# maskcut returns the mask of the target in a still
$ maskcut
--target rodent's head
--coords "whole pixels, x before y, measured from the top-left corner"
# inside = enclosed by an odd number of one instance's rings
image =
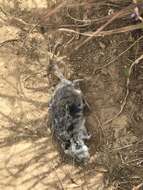
[[[71,143],[68,149],[66,150],[65,151],[66,154],[71,156],[78,162],[84,162],[88,161],[89,157],[90,157],[89,152],[87,145],[86,146],[82,139],[75,140],[71,139]]]

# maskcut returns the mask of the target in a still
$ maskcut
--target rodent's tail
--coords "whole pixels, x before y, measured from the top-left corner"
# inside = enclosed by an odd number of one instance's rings
[[[62,81],[66,80],[66,79],[61,71],[57,65],[58,64],[54,64],[53,69],[54,67],[54,74]]]
[[[66,80],[66,79],[63,74],[59,68],[57,64],[59,61],[58,62],[58,57],[56,56],[57,52],[56,54],[57,50],[57,49],[60,45],[61,47],[61,42],[57,42],[55,46],[54,47],[53,53],[52,56],[50,60],[50,64],[52,67],[54,74],[62,81]]]

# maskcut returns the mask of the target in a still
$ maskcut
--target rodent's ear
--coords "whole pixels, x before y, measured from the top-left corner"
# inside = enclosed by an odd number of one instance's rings
[[[81,86],[79,86],[82,81],[83,83],[84,79],[77,79],[73,81],[73,84],[75,88],[79,88]]]

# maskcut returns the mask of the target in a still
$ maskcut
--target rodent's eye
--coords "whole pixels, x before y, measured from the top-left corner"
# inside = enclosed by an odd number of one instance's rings
[[[67,141],[65,144],[65,149],[68,149],[70,146],[70,141]]]

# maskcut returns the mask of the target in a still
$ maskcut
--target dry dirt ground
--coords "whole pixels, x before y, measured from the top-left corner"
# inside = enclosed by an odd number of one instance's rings
[[[133,1],[110,1],[106,0],[100,1],[93,0],[87,1],[68,1],[65,6],[58,10],[54,10],[58,4],[56,0],[16,0],[0,0],[0,113],[0,189],[9,190],[54,190],[58,189],[71,190],[75,189],[78,190],[133,190],[143,182],[143,140],[142,142],[143,131],[143,61],[133,67],[131,75],[129,77],[129,71],[132,64],[142,53],[142,31],[140,30],[102,37],[94,38],[77,50],[76,48],[86,37],[70,32],[60,31],[61,28],[73,29],[78,32],[91,32],[96,30],[100,26],[98,22],[89,22],[113,13],[128,5]],[[90,107],[89,113],[87,117],[87,128],[92,135],[91,139],[88,143],[90,150],[91,157],[87,166],[79,165],[68,160],[64,155],[60,154],[48,126],[48,102],[54,87],[58,82],[49,68],[49,59],[54,51],[54,47],[60,43],[56,57],[60,67],[66,77],[71,80],[76,79],[84,79],[80,86]],[[113,22],[108,29],[127,25],[133,22],[130,16],[128,16]],[[110,122],[110,120],[119,113],[124,103],[126,104],[120,115]],[[129,94],[125,102],[125,99],[127,88],[126,82],[130,78],[128,88]],[[106,67],[102,67],[109,63],[111,64]],[[76,3],[84,3],[79,6]],[[55,13],[51,12],[53,9]]]

